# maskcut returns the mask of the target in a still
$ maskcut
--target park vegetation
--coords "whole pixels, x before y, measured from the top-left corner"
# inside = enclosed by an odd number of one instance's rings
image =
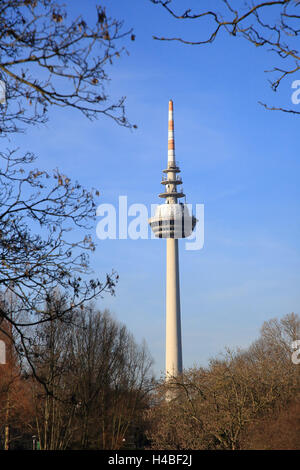
[[[300,449],[300,361],[292,361],[292,343],[300,338],[300,319],[298,315],[290,314],[279,320],[271,319],[263,324],[260,337],[248,349],[233,351],[227,348],[222,356],[211,359],[207,367],[197,367],[184,371],[181,377],[174,378],[160,384],[156,391],[154,401],[155,405],[147,411],[149,422],[148,436],[154,449],[192,449],[215,450],[264,449]],[[166,400],[165,395],[173,395],[172,399]]]
[[[125,51],[124,40],[135,41],[132,30],[125,30],[122,21],[112,18],[102,6],[96,7],[93,24],[89,24],[81,15],[73,19],[67,7],[53,0],[1,0],[0,8],[0,83],[5,85],[5,99],[0,100],[0,198],[0,339],[1,343],[0,384],[0,449],[38,449],[47,450],[145,448],[160,449],[194,449],[299,448],[299,382],[300,366],[291,361],[291,343],[300,339],[299,316],[291,314],[279,320],[270,320],[263,325],[260,338],[246,350],[226,350],[223,357],[213,358],[207,367],[196,366],[166,383],[153,378],[151,357],[145,344],[139,345],[125,326],[117,321],[110,312],[99,309],[99,300],[104,295],[114,295],[118,277],[114,270],[97,279],[91,277],[89,254],[96,249],[89,231],[94,227],[98,189],[87,189],[58,169],[50,170],[36,167],[37,156],[29,151],[24,152],[13,145],[14,134],[47,122],[50,107],[78,112],[89,119],[109,118],[122,127],[135,128],[125,114],[125,98],[111,99],[107,92],[110,68]],[[271,46],[280,58],[299,63],[298,50],[282,41],[284,34],[292,41],[298,30],[294,24],[299,18],[293,9],[299,2],[266,2],[242,14],[227,1],[222,3],[231,19],[223,21],[212,12],[204,12],[196,16],[188,9],[179,16],[172,12],[170,2],[152,0],[180,19],[199,19],[213,17],[217,31],[201,42],[212,42],[222,28],[234,36],[242,36],[257,46]],[[281,29],[263,22],[260,12],[274,5],[281,9]],[[284,77],[294,72],[294,68],[281,71],[272,86],[276,90]],[[253,18],[260,31],[243,24]],[[267,32],[268,42],[261,34]]]
[[[68,323],[59,319],[30,326],[31,349],[29,356],[31,363],[21,362],[12,345],[8,341],[6,364],[0,364],[0,425],[1,447],[6,449],[31,448],[36,444],[43,450],[88,449],[117,449],[127,445],[128,438],[132,445],[138,445],[143,425],[142,416],[148,402],[149,393],[153,386],[153,377],[151,372],[152,360],[145,344],[138,345],[125,326],[118,323],[107,311],[101,312],[91,304],[82,309],[74,309]],[[64,299],[56,292],[46,307],[50,310],[58,312],[64,308]]]
[[[211,359],[206,367],[196,366],[187,370],[181,376],[168,380],[155,380],[151,371],[152,360],[145,344],[138,345],[125,326],[117,322],[108,311],[101,312],[91,304],[84,310],[74,310],[71,326],[59,320],[38,325],[32,329],[31,336],[33,340],[31,357],[38,380],[26,363],[21,364],[13,350],[9,351],[7,365],[1,365],[0,386],[1,407],[0,412],[0,432],[2,448],[30,448],[34,446],[46,450],[85,449],[151,449],[184,450],[300,449],[300,385],[299,350],[293,353],[291,345],[300,334],[300,317],[292,314],[265,322],[262,327],[260,337],[246,349],[233,351],[226,348],[221,356]],[[60,310],[64,299],[56,293],[47,308]]]

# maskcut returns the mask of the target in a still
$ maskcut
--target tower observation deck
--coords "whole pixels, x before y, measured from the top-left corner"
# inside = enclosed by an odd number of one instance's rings
[[[173,103],[170,99],[169,104],[168,150],[168,161],[167,168],[163,170],[164,175],[161,182],[165,191],[158,195],[160,198],[165,199],[165,203],[157,206],[154,217],[149,219],[149,223],[156,237],[167,239],[167,258],[166,281],[166,378],[174,377],[182,372],[182,358],[180,304],[179,266],[178,251],[178,239],[190,236],[196,224],[197,220],[193,215],[189,213],[188,206],[180,201],[185,195],[180,187],[182,184],[182,180],[180,176],[180,169],[175,160],[174,122],[173,113]]]
[[[182,185],[182,180],[179,175],[180,169],[176,163],[175,156],[174,126],[173,111],[173,102],[169,100],[169,119],[168,142],[168,167],[162,171],[167,176],[163,176],[161,183],[164,187],[164,192],[158,194],[160,198],[165,199],[165,203],[158,206],[154,217],[149,219],[149,223],[156,237],[161,238],[184,238],[190,236],[196,224],[196,218],[190,214],[186,205],[178,200],[186,197],[182,190],[178,187]]]

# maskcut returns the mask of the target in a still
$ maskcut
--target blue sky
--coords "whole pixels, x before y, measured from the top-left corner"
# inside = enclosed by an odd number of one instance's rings
[[[272,55],[241,40],[223,36],[213,44],[202,48],[152,40],[152,36],[185,34],[194,40],[200,33],[198,22],[178,23],[148,0],[114,0],[107,3],[107,13],[124,20],[124,29],[134,28],[136,41],[124,40],[130,55],[124,55],[108,70],[111,80],[108,90],[112,97],[126,96],[128,118],[139,127],[133,131],[117,126],[112,120],[103,118],[92,123],[73,111],[52,109],[49,124],[32,129],[16,138],[16,143],[26,149],[37,152],[39,167],[50,170],[57,167],[87,187],[98,187],[102,193],[98,203],[116,203],[120,195],[128,195],[128,203],[159,204],[161,170],[166,167],[168,99],[174,99],[176,155],[180,163],[188,203],[205,205],[205,242],[203,250],[184,251],[184,242],[180,242],[181,299],[184,367],[205,363],[225,347],[246,347],[257,337],[263,321],[292,312],[299,313],[300,231],[299,205],[300,201],[299,183],[300,165],[298,142],[300,118],[284,113],[266,111],[257,101],[291,107],[292,82],[300,76],[287,80],[276,95],[271,91],[264,71],[276,64]],[[98,303],[101,308],[109,308],[117,319],[127,325],[138,341],[145,339],[155,361],[155,372],[159,375],[164,368],[165,320],[165,242],[161,240],[98,240],[98,249],[91,259],[92,266],[99,278],[113,268],[119,273],[120,279],[115,298],[106,297]],[[75,15],[82,11],[87,19],[93,18],[95,1],[73,0],[71,9]]]

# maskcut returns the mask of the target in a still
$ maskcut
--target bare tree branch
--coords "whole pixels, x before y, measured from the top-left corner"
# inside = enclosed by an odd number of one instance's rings
[[[195,13],[190,7],[177,14],[177,3],[173,0],[150,0],[151,2],[164,8],[175,20],[197,20],[200,26],[206,21],[211,29],[203,38],[196,41],[181,37],[162,37],[154,36],[154,39],[164,41],[177,41],[189,45],[199,46],[213,43],[219,37],[223,31],[234,37],[241,37],[245,39],[256,47],[265,47],[271,52],[275,53],[280,61],[284,60],[287,66],[286,71],[277,66],[267,72],[275,74],[275,78],[270,82],[272,90],[276,92],[279,86],[284,79],[300,71],[300,52],[298,42],[298,38],[300,31],[299,1],[291,0],[263,1],[243,2],[232,0],[219,0],[218,4],[220,11],[216,8]],[[268,110],[278,110],[294,114],[300,114],[300,112],[290,109],[266,105],[260,102]]]
[[[124,96],[112,103],[106,92],[106,86],[109,81],[108,70],[111,65],[125,50],[124,46],[117,47],[121,40],[130,35],[131,31],[123,31],[123,23],[106,15],[105,9],[99,6],[95,12],[95,22],[90,26],[81,16],[74,19],[69,18],[69,12],[59,3],[49,0],[2,0],[0,7],[0,79],[6,84],[6,103],[0,104],[0,131],[2,136],[12,132],[22,131],[26,125],[46,122],[49,106],[70,107],[81,112],[90,119],[94,119],[101,115],[109,117],[122,126],[132,127],[125,115]]]

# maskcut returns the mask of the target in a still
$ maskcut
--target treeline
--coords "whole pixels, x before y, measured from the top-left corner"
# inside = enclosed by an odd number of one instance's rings
[[[2,447],[10,448],[33,447],[33,437],[37,447],[44,450],[85,449],[116,449],[130,445],[136,447],[142,426],[142,414],[146,406],[149,392],[153,384],[151,372],[152,361],[145,344],[139,346],[125,327],[112,318],[108,311],[101,312],[92,305],[73,311],[69,319],[40,323],[31,330],[31,349],[26,362],[20,364],[15,355],[6,365],[1,365],[0,384],[0,429],[2,440]],[[56,318],[59,309],[64,309],[62,298],[56,297],[49,303],[48,308],[56,311]]]
[[[300,352],[293,352],[292,343],[300,339],[300,317],[294,314],[264,322],[260,336],[247,350],[225,350],[224,354],[211,360],[207,367],[195,367],[185,371],[181,377],[159,382],[155,381],[151,372],[152,361],[145,345],[138,345],[125,326],[117,322],[108,311],[101,312],[92,305],[72,311],[68,318],[59,319],[59,309],[65,310],[64,299],[56,294],[47,305],[48,313],[52,313],[55,319],[29,327],[27,333],[31,338],[31,349],[21,362],[14,349],[8,350],[7,365],[0,365],[0,420],[1,448],[30,448],[34,445],[44,450],[89,449],[134,449],[141,448],[181,450],[300,449]]]
[[[298,315],[290,314],[279,320],[273,319],[263,324],[260,337],[247,350],[231,351],[227,349],[222,357],[212,359],[207,367],[196,367],[185,371],[182,377],[170,379],[168,383],[161,383],[156,392],[155,405],[147,413],[148,424],[149,428],[147,433],[152,449],[197,449],[210,450],[227,449],[231,450],[242,449],[300,449],[300,364],[298,352],[298,360],[292,360],[292,342],[300,340],[300,319]]]

